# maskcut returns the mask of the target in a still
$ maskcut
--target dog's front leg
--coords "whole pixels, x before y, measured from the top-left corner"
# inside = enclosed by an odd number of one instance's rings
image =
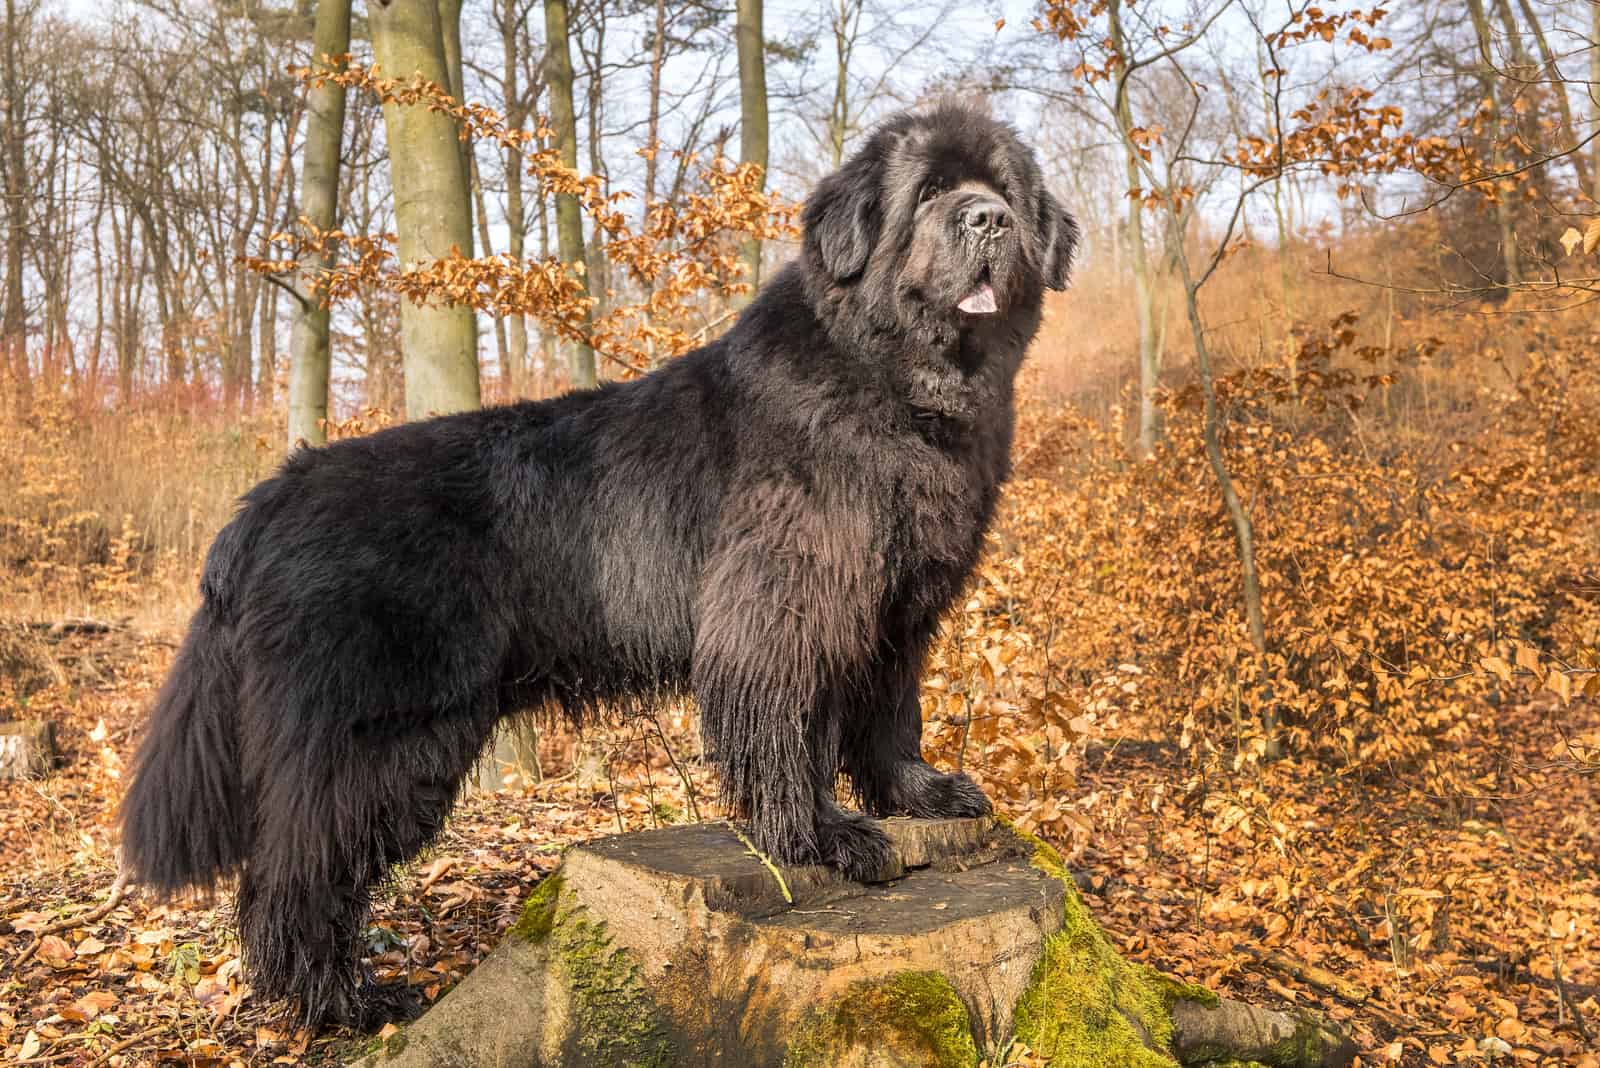
[[[840,768],[839,744],[845,680],[862,678],[869,668],[880,576],[864,530],[859,545],[849,541],[849,527],[831,516],[817,487],[768,485],[742,495],[742,511],[726,516],[727,530],[700,580],[691,682],[701,710],[704,740],[727,795],[749,815],[757,847],[780,863],[827,863],[857,879],[877,876],[888,860],[890,845],[879,826],[839,808],[832,800],[832,783]]]
[[[921,749],[920,677],[928,638],[913,633],[897,648],[886,646],[881,652],[871,689],[864,704],[854,707],[844,734],[841,763],[864,810],[878,817],[905,815],[928,818],[978,817],[992,811],[988,798],[964,773],[941,773],[924,760]]]

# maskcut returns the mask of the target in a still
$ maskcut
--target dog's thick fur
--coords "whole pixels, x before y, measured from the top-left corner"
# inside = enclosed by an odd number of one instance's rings
[[[362,980],[359,940],[373,885],[434,838],[496,723],[517,710],[548,708],[579,722],[600,710],[690,691],[700,704],[708,752],[760,848],[783,862],[825,862],[859,878],[880,869],[888,843],[873,821],[834,802],[841,771],[869,815],[967,816],[989,808],[967,777],[937,772],[921,759],[918,679],[934,629],[972,570],[1009,464],[1013,378],[1039,322],[1043,288],[1064,286],[1077,228],[1042,186],[1036,162],[1009,128],[967,109],[948,105],[891,119],[807,201],[802,256],[774,277],[724,337],[635,382],[407,425],[295,455],[251,493],[209,550],[198,611],[153,712],[123,809],[125,855],[136,878],[164,892],[238,875],[237,916],[249,978],[261,996],[298,996],[307,1020],[371,1026],[394,1007]],[[999,200],[1011,225],[975,230],[970,206]],[[958,311],[963,295],[987,283],[997,304],[990,315]]]

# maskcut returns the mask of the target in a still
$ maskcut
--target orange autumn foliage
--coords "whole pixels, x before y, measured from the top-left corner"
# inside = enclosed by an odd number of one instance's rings
[[[925,703],[932,747],[945,761],[965,766],[1027,824],[1063,839],[1083,836],[1087,823],[1067,802],[1085,739],[1134,730],[1179,741],[1195,774],[1247,772],[1266,752],[1262,712],[1271,707],[1284,725],[1289,750],[1346,775],[1401,774],[1436,794],[1464,797],[1493,790],[1497,755],[1478,744],[1482,722],[1501,703],[1543,694],[1558,705],[1600,695],[1600,539],[1595,520],[1600,453],[1590,414],[1600,402],[1600,377],[1577,338],[1532,356],[1501,390],[1475,400],[1480,433],[1449,442],[1411,433],[1385,416],[1388,391],[1419,362],[1439,359],[1437,341],[1394,352],[1355,346],[1351,316],[1341,316],[1324,335],[1302,337],[1297,376],[1273,366],[1230,373],[1216,383],[1229,417],[1223,447],[1255,521],[1269,642],[1265,658],[1254,656],[1238,599],[1238,557],[1201,447],[1197,389],[1188,386],[1165,397],[1167,440],[1152,460],[1137,462],[1118,433],[1068,408],[1029,411],[1012,491],[981,583],[940,644]],[[1598,738],[1586,738],[1551,756],[1595,768]]]
[[[600,236],[607,261],[626,276],[632,288],[599,295],[586,291],[582,264],[565,264],[555,257],[519,260],[507,254],[470,258],[457,253],[427,263],[395,265],[395,235],[351,235],[339,231],[317,232],[302,218],[300,232],[271,235],[277,254],[245,261],[255,270],[276,275],[295,272],[308,252],[331,252],[334,264],[314,281],[316,295],[329,304],[348,299],[365,287],[384,289],[416,303],[441,302],[463,305],[494,316],[528,315],[565,339],[587,343],[613,363],[624,378],[643,372],[660,360],[682,354],[705,339],[707,331],[691,325],[708,298],[721,300],[747,291],[737,242],[744,235],[772,241],[794,236],[797,206],[764,189],[762,169],[717,157],[699,165],[698,182],[675,202],[658,201],[645,205],[635,221],[622,209],[628,193],[609,192],[599,176],[581,174],[562,163],[549,126],[542,119],[531,129],[511,128],[497,111],[480,104],[459,102],[437,85],[418,76],[405,79],[385,78],[377,68],[354,65],[345,57],[326,57],[329,69],[296,69],[299,78],[315,86],[330,81],[402,106],[424,107],[447,114],[459,124],[462,140],[487,141],[518,153],[539,197],[574,196],[593,231]]]

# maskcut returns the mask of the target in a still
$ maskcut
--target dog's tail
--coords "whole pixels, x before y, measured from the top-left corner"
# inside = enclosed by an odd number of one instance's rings
[[[121,811],[124,862],[132,879],[166,894],[187,887],[209,887],[241,865],[249,847],[249,810],[240,769],[237,723],[238,673],[228,646],[231,628],[215,617],[210,599],[194,615],[186,637],[150,715]]]

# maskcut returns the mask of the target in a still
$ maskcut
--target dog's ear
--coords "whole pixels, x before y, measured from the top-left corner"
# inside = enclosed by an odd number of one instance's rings
[[[1080,235],[1079,227],[1074,217],[1063,208],[1051,193],[1045,191],[1041,198],[1038,222],[1040,246],[1043,250],[1041,261],[1044,284],[1052,289],[1061,290],[1066,288]]]
[[[821,181],[806,202],[802,215],[804,246],[808,257],[815,256],[832,278],[839,282],[851,281],[863,272],[878,238],[880,226],[879,190],[872,165],[861,155]]]

